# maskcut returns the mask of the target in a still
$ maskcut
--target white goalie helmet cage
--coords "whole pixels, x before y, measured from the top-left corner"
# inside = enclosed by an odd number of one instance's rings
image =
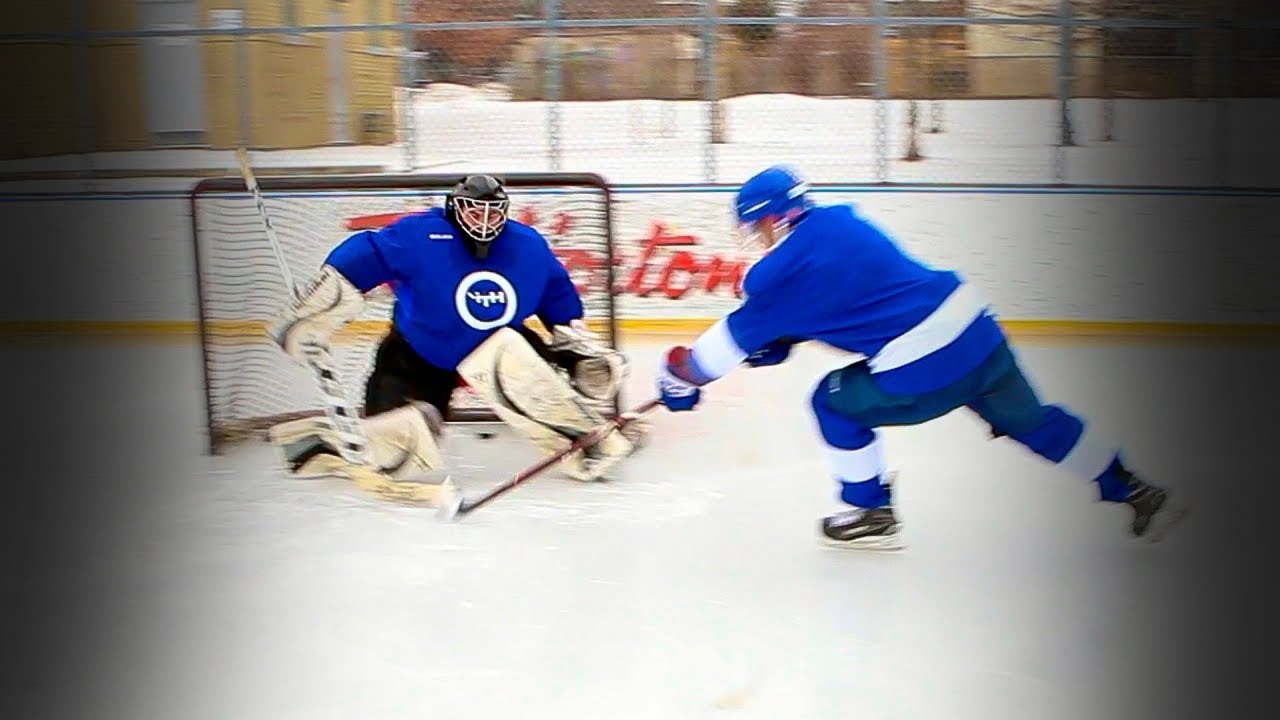
[[[507,222],[510,202],[501,180],[491,175],[472,175],[465,178],[453,188],[447,197],[445,207],[447,217],[463,233],[477,257],[484,257],[487,253],[487,246],[501,233]]]

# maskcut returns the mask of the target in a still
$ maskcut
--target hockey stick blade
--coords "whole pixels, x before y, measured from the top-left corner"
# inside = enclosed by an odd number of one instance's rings
[[[567,448],[545,458],[536,464],[473,500],[465,500],[459,494],[454,502],[441,506],[440,515],[444,520],[454,520],[466,515],[539,474],[571,454],[598,443],[614,430],[622,428],[659,405],[662,401],[654,399],[619,415],[575,441]]]

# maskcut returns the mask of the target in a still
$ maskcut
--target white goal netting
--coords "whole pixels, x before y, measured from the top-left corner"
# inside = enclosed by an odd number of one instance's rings
[[[265,335],[268,325],[287,301],[288,291],[275,255],[265,236],[253,199],[239,178],[223,178],[202,182],[192,193],[192,216],[198,266],[199,301],[210,441],[213,451],[229,441],[253,436],[279,421],[323,412],[324,404],[311,371],[291,359]],[[294,281],[304,283],[313,277],[332,248],[356,231],[383,227],[402,215],[439,205],[459,176],[377,176],[259,177],[259,183]],[[607,185],[595,175],[506,175],[512,217],[538,227],[560,256],[574,256],[574,279],[581,290],[588,317],[602,334],[616,342],[616,322],[611,288],[613,255],[610,198]],[[340,377],[354,407],[362,406],[364,383],[372,367],[374,352],[387,329],[394,297],[382,287],[370,294],[365,313],[336,337],[333,350]],[[490,420],[494,416],[463,387],[454,396],[452,420]]]

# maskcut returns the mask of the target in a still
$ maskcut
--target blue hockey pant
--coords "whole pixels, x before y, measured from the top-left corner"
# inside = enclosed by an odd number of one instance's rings
[[[848,504],[865,508],[881,507],[889,503],[889,494],[884,482],[885,462],[875,428],[921,424],[961,408],[969,408],[991,426],[994,435],[1011,437],[1036,454],[1086,480],[1097,482],[1102,500],[1117,502],[1126,498],[1129,486],[1118,469],[1118,450],[1090,430],[1084,421],[1059,405],[1044,405],[1025,377],[1008,345],[1003,343],[975,369],[947,387],[917,395],[891,395],[882,391],[864,360],[825,375],[812,396],[812,407],[827,448],[830,470],[841,485],[841,499]]]

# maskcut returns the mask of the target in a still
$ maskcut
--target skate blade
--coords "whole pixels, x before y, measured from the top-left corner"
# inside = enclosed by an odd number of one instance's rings
[[[891,552],[903,550],[905,546],[900,532],[887,536],[878,536],[858,538],[851,540],[837,540],[824,535],[820,535],[820,543],[828,547],[842,550],[884,552]]]

